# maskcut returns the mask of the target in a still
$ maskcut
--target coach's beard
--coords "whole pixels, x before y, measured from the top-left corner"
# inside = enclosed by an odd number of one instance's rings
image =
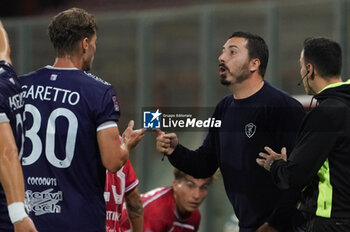
[[[220,83],[223,85],[228,86],[232,83],[226,79],[227,77],[226,73],[222,73],[221,75],[220,73]],[[225,70],[225,71],[230,73],[231,76],[232,74],[228,68],[224,63],[220,63],[219,66],[219,67],[221,71]]]
[[[245,73],[244,73],[240,75],[235,77],[231,71],[227,68],[228,69],[226,69],[229,74],[230,75],[237,80],[232,82],[227,80],[227,74],[225,73],[226,74],[221,74],[220,77],[220,83],[225,86],[228,86],[234,83],[241,83],[249,77],[249,74]]]
[[[221,74],[220,77],[220,83],[225,86],[228,86],[232,83],[230,81],[226,80],[227,76],[226,74]]]
[[[227,80],[227,74],[225,73],[220,74],[220,81],[222,85],[228,86],[235,83],[241,83],[247,79],[249,78],[250,73],[248,69],[248,64],[246,64],[242,67],[242,71],[238,76],[233,74],[228,67],[227,68],[224,64],[220,64],[219,67],[224,68],[228,74],[232,76],[232,77],[236,80],[232,82]]]

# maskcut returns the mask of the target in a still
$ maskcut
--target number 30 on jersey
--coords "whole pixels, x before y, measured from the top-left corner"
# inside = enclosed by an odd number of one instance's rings
[[[76,116],[71,110],[64,108],[58,108],[52,111],[49,116],[47,120],[46,134],[45,139],[46,143],[44,147],[45,147],[45,151],[43,151],[43,143],[41,139],[38,135],[38,133],[41,127],[45,123],[42,119],[40,112],[36,107],[28,103],[25,107],[25,112],[24,114],[28,113],[32,115],[33,121],[32,127],[25,131],[26,142],[28,139],[32,144],[32,150],[25,153],[30,154],[25,157],[22,157],[22,166],[30,165],[34,163],[39,159],[41,155],[45,155],[49,163],[58,168],[67,168],[70,166],[74,156],[75,145],[78,128],[78,121]],[[67,135],[65,147],[65,159],[59,159],[55,153],[55,143],[56,125],[56,121],[58,117],[63,117],[67,120],[68,124]],[[17,123],[18,125],[23,123]]]

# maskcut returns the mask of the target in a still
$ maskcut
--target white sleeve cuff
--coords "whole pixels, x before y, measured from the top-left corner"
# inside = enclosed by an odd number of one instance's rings
[[[113,127],[118,127],[116,122],[112,121],[109,121],[105,122],[98,126],[96,131],[98,132],[105,129]]]
[[[0,113],[0,123],[9,122],[9,120],[6,114],[4,113]]]

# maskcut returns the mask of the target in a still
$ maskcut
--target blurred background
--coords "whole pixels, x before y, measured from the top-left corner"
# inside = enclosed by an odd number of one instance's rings
[[[134,119],[137,127],[141,127],[142,107],[214,107],[221,98],[229,93],[227,89],[220,85],[218,78],[218,57],[227,38],[235,31],[248,31],[262,36],[269,45],[270,57],[265,79],[275,85],[295,96],[303,94],[303,87],[296,86],[300,78],[299,69],[299,57],[304,38],[311,36],[325,36],[340,42],[344,53],[343,78],[347,79],[349,71],[349,21],[350,3],[346,0],[284,0],[276,1],[252,0],[115,0],[1,0],[0,16],[9,35],[12,49],[12,60],[16,70],[20,75],[49,64],[53,64],[54,53],[46,32],[50,19],[60,11],[72,7],[82,7],[95,15],[99,27],[96,56],[91,72],[114,85],[117,91],[122,113],[121,119],[119,123],[120,131],[124,131],[130,119]],[[144,192],[159,186],[171,185],[173,179],[171,166],[167,160],[161,161],[162,155],[155,151],[155,133],[149,132],[131,155],[131,159],[140,180],[140,191]],[[226,196],[220,173],[211,187],[209,196],[201,207],[202,213],[201,232],[224,231],[228,232],[229,222],[234,212]],[[200,145],[206,132],[178,132],[180,143],[194,149]]]

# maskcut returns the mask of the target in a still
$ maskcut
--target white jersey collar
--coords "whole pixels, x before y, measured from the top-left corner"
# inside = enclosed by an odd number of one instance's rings
[[[48,69],[63,70],[80,70],[76,68],[62,68],[54,67],[51,65],[47,65],[44,67]]]

